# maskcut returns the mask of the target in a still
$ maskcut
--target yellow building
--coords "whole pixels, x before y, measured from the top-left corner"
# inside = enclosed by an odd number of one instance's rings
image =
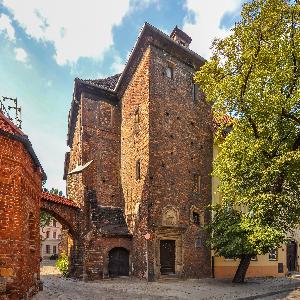
[[[299,264],[300,260],[298,255],[300,255],[300,249],[298,250],[300,246],[300,230],[296,229],[293,235],[293,240],[289,245],[284,245],[271,253],[264,255],[258,255],[252,259],[246,275],[246,277],[279,276],[285,276],[288,272],[299,271]],[[239,264],[239,259],[229,258],[231,257],[226,258],[215,255],[214,251],[212,251],[212,272],[215,278],[233,278],[236,270]],[[215,204],[221,201],[221,196],[218,190],[219,182],[218,178],[214,177],[212,179],[212,203]],[[213,159],[215,159],[220,151],[220,142],[215,142],[213,150]]]

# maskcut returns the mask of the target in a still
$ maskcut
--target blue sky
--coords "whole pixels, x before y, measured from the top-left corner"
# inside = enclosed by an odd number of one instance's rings
[[[190,48],[204,57],[209,58],[211,41],[216,37],[222,38],[230,33],[230,28],[238,21],[243,0],[78,0],[74,1],[60,0],[0,0],[0,96],[17,97],[22,109],[23,131],[28,135],[48,177],[46,188],[57,187],[65,193],[65,183],[62,179],[63,173],[64,153],[69,150],[66,145],[67,119],[73,92],[73,81],[76,76],[85,79],[106,77],[122,71],[141,28],[145,20],[169,35],[176,24],[193,38]]]

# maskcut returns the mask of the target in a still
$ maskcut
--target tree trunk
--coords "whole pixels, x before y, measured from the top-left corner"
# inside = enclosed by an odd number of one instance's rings
[[[245,278],[246,273],[248,269],[251,259],[251,257],[254,255],[250,255],[246,254],[248,255],[242,255],[239,265],[232,282],[235,283],[243,283]]]

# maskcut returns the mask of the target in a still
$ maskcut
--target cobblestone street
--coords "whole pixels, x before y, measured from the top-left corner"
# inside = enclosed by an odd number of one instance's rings
[[[291,290],[297,286],[299,282],[298,280],[285,278],[269,279],[252,279],[243,285],[232,284],[230,281],[209,279],[180,281],[176,280],[166,280],[159,282],[148,283],[144,281],[136,279],[124,278],[119,279],[89,282],[80,281],[61,277],[58,271],[54,266],[54,262],[49,263],[46,261],[41,271],[41,277],[44,283],[44,290],[34,297],[34,300],[73,300],[126,299],[226,299],[243,299],[252,296],[255,298],[259,295],[261,299],[271,300],[280,299],[300,299],[300,291],[296,289],[293,291],[283,292],[279,294],[271,296],[261,297],[262,295],[266,295],[277,291],[290,289]]]

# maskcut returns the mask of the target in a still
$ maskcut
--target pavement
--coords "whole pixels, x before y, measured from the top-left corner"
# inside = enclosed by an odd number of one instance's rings
[[[300,279],[296,277],[272,278],[260,278],[248,279],[246,283],[242,284],[234,284],[229,280],[205,279],[181,280],[176,279],[168,280],[163,280],[156,282],[148,282],[134,278],[122,278],[88,282],[62,277],[52,262],[45,261],[42,265],[41,272],[41,279],[44,283],[44,289],[33,298],[35,300],[84,300],[128,299],[132,300],[141,299],[149,299],[153,300],[164,299],[187,299],[191,300],[208,299],[241,299],[245,300],[260,299],[270,300],[279,299],[300,299]]]

